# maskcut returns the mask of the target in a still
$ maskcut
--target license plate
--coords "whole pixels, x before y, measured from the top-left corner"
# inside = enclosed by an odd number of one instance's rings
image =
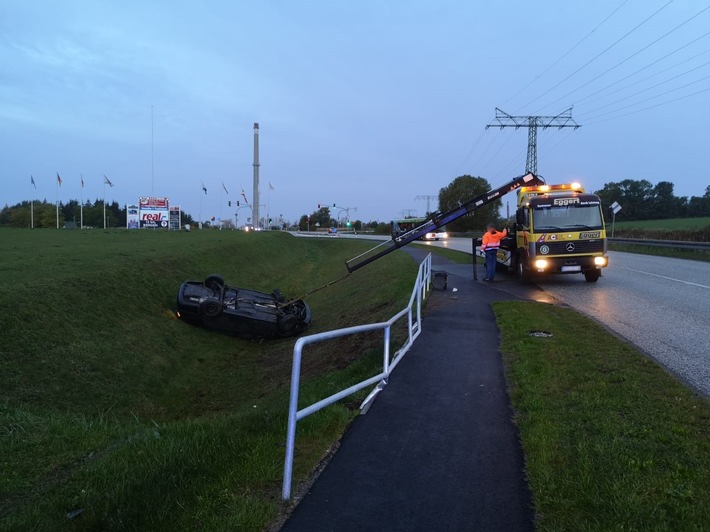
[[[581,266],[577,265],[575,266],[562,266],[561,269],[562,272],[580,272],[581,270]]]

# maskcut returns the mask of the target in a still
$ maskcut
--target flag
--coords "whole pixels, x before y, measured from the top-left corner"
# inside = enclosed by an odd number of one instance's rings
[[[61,186],[62,184],[62,180],[59,174],[57,172],[57,182],[58,186]]]
[[[204,182],[202,182],[202,190],[204,191],[205,195],[207,194],[207,190],[204,184]]]
[[[243,187],[241,189],[241,194],[244,199],[246,204],[248,205],[248,200],[245,194]]]
[[[113,187],[113,185],[111,181],[110,181],[106,175],[104,175],[104,184],[108,184],[111,187]]]
[[[81,175],[81,186],[83,189],[85,185],[84,184],[83,175]]]
[[[274,190],[274,188],[272,184],[271,183],[270,181],[269,184],[269,188],[270,192],[272,190]]]
[[[36,190],[36,184],[32,175],[31,176],[31,183],[34,187]]]
[[[226,188],[223,182],[222,181],[222,186],[226,194],[228,195],[229,193]]]

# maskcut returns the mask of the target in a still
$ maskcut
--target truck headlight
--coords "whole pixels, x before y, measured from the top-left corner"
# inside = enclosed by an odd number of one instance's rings
[[[597,266],[606,266],[607,262],[607,258],[602,256],[598,256],[594,258],[594,264]]]
[[[537,259],[534,264],[535,268],[539,270],[543,270],[547,268],[548,264],[548,261],[543,259]]]

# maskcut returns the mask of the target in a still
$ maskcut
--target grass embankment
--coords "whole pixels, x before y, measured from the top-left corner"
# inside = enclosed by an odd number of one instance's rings
[[[345,273],[344,260],[368,248],[368,243],[346,240],[296,239],[289,235],[210,231],[197,232],[1,230],[2,253],[0,271],[0,397],[0,529],[156,529],[259,530],[278,514],[293,339],[250,342],[197,328],[176,320],[171,311],[181,282],[220,272],[229,284],[267,291],[279,287],[287,297],[298,296]],[[308,298],[314,317],[311,332],[384,319],[406,304],[417,268],[409,256],[397,253]],[[381,361],[370,349],[381,342],[381,335],[314,346],[305,355],[303,401],[312,402],[373,372]],[[335,405],[299,424],[294,478],[304,479],[354,415],[345,405]]]
[[[425,249],[430,252],[441,256],[457,264],[472,264],[472,254],[463,252],[433,245],[431,245],[418,243],[413,245],[415,245]]]
[[[539,530],[705,530],[710,522],[710,406],[706,400],[695,395],[655,363],[608,333],[594,322],[568,309],[536,303],[504,302],[493,304],[503,336],[502,348],[506,363],[511,396],[526,458],[527,471],[537,513]],[[528,333],[535,330],[553,333],[551,338],[530,337]]]
[[[710,217],[651,220],[620,222],[615,223],[614,238],[636,238],[704,242],[710,242]],[[607,221],[607,234],[611,237],[611,222]]]

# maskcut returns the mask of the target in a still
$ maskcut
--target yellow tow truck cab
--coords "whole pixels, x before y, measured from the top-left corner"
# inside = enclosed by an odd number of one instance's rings
[[[588,282],[596,282],[601,275],[601,269],[608,265],[606,235],[601,202],[597,195],[586,193],[579,183],[568,184],[524,186],[519,189],[515,222],[509,237],[502,240],[498,261],[515,271],[520,281],[527,281],[532,274],[582,273]]]

